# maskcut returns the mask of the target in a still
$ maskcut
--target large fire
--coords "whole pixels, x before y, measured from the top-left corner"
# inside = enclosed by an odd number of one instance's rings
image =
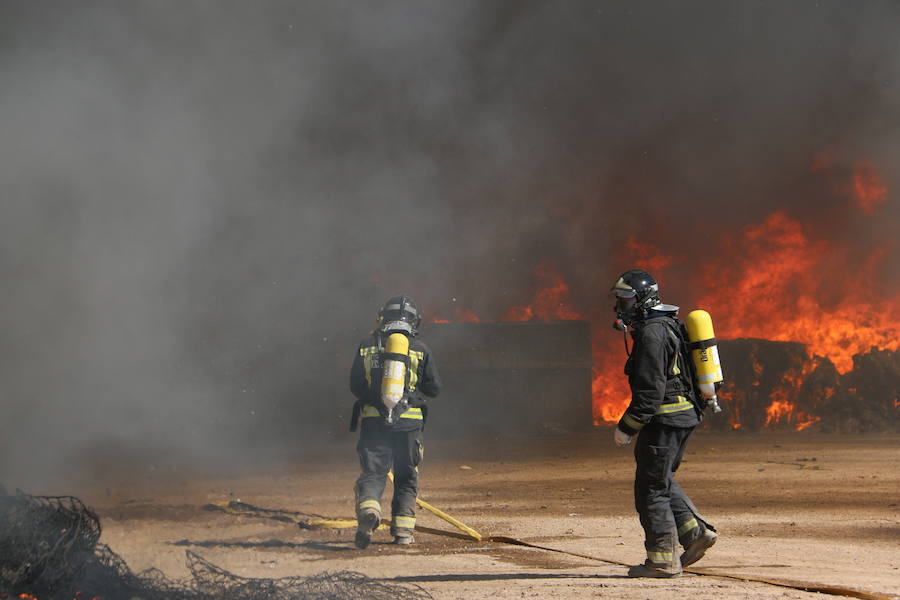
[[[761,424],[765,427],[786,426],[802,431],[822,418],[799,409],[794,401],[808,375],[826,359],[843,375],[854,369],[854,357],[876,349],[897,351],[900,346],[900,294],[881,284],[879,275],[895,253],[895,239],[875,239],[855,245],[824,235],[780,210],[760,221],[710,240],[709,246],[716,249],[688,279],[682,289],[703,290],[698,298],[663,298],[681,303],[683,315],[694,308],[706,309],[712,314],[718,340],[751,339],[801,343],[806,349],[806,363],[790,368],[776,387],[767,393],[770,401]],[[529,303],[508,307],[500,321],[591,320],[593,362],[592,394],[594,423],[617,421],[629,403],[629,391],[622,371],[625,355],[622,338],[610,330],[612,301],[603,296],[573,302],[568,283],[551,260],[541,261],[534,270],[535,294]],[[872,167],[859,162],[843,185],[848,200],[846,209],[868,219],[877,218],[879,209],[887,202],[888,191]],[[687,259],[631,237],[614,260],[615,264],[643,268],[656,276],[665,291],[668,271]],[[745,416],[737,405],[727,417],[731,429],[740,429]],[[457,321],[479,321],[472,311],[456,309]],[[813,171],[827,170],[830,159],[820,158],[811,166]],[[762,377],[762,365],[751,365],[757,377]],[[834,388],[824,388],[821,398],[826,400]],[[759,386],[759,378],[749,386]]]
[[[853,367],[853,355],[867,351],[872,347],[897,350],[900,330],[897,298],[879,298],[876,271],[886,260],[888,247],[876,246],[866,255],[847,256],[846,250],[829,247],[825,242],[809,240],[801,224],[782,213],[774,213],[762,223],[746,227],[740,237],[723,239],[724,253],[730,259],[707,267],[703,277],[707,281],[726,281],[728,285],[713,288],[696,302],[700,306],[729,308],[717,311],[715,327],[718,335],[726,339],[748,337],[781,341],[796,341],[806,344],[811,354],[829,357],[842,374]],[[840,297],[834,298],[834,286],[841,288]]]

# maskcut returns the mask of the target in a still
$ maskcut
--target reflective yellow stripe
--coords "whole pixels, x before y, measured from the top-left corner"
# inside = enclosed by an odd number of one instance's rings
[[[395,516],[393,519],[392,525],[399,528],[405,528],[414,529],[416,522],[416,517]]]
[[[681,536],[690,531],[698,527],[698,524],[695,518],[692,518],[679,527],[677,531],[679,536]]]
[[[372,359],[374,355],[382,353],[383,349],[377,346],[359,348],[360,355],[363,359],[366,382],[371,388],[372,382],[371,372],[372,370]],[[416,387],[418,378],[418,366],[420,361],[424,360],[425,352],[409,350],[410,361],[409,370],[409,391],[414,391]]]
[[[381,509],[380,502],[377,500],[365,500],[360,502],[358,506],[359,510],[370,509],[375,509],[380,515]]]
[[[684,397],[682,396],[676,396],[679,400],[675,403],[663,404],[656,411],[656,415],[673,413],[691,409],[693,409],[693,404]]]
[[[416,388],[418,376],[418,365],[420,361],[424,360],[424,352],[410,350],[409,353],[410,362],[409,369],[409,390],[413,392]]]
[[[622,420],[625,424],[633,429],[638,430],[642,429],[646,425],[637,420],[626,413],[623,417]]]
[[[670,562],[673,558],[673,553],[669,552],[654,552],[648,551],[647,553],[648,559],[652,562],[657,563],[661,563]]]
[[[364,354],[363,357],[364,368],[365,378],[368,386],[371,387],[372,385],[372,378],[371,374],[372,368],[372,358],[370,354]]]
[[[361,413],[362,418],[376,417],[380,417],[381,415],[376,407],[367,404],[363,406]]]
[[[372,372],[372,357],[380,352],[380,348],[376,346],[372,346],[370,347],[364,347],[359,349],[360,355],[363,359],[365,376],[368,386],[371,387],[372,383],[371,370]]]
[[[406,419],[423,420],[422,408],[418,407],[409,409],[400,415],[400,419]]]
[[[404,419],[423,420],[423,416],[421,407],[413,407],[403,412],[399,417]],[[361,413],[361,418],[381,417],[382,416],[378,409],[374,406],[368,404],[363,406]]]

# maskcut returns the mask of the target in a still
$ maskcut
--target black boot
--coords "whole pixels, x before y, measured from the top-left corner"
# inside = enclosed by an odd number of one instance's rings
[[[686,567],[697,562],[704,556],[706,551],[716,543],[718,536],[716,533],[706,527],[702,534],[695,540],[689,544],[681,555],[680,560],[683,567]]]
[[[682,565],[679,557],[675,552],[677,535],[674,530],[670,534],[653,538],[645,543],[648,557],[644,563],[630,567],[628,571],[628,577],[672,578],[680,576],[682,572]]]
[[[629,567],[628,576],[636,578],[642,577],[655,578],[668,578],[679,577],[682,573],[681,567],[678,563],[677,559],[669,563],[655,563],[648,559],[642,564]]]
[[[357,548],[362,549],[367,548],[371,541],[372,534],[377,528],[380,522],[380,516],[373,510],[365,510],[360,512],[357,520],[358,524],[354,542]]]

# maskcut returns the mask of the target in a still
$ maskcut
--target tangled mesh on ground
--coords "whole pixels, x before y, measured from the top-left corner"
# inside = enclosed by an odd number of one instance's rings
[[[158,570],[149,569],[136,574],[109,546],[98,543],[101,532],[99,517],[77,498],[33,496],[21,492],[7,496],[0,487],[0,599],[27,594],[42,600],[70,600],[74,598],[98,598],[106,600],[428,600],[432,596],[418,586],[379,581],[357,572],[346,571],[322,573],[308,577],[260,578],[241,577],[214,565],[191,551],[186,552],[191,579],[171,580]]]
[[[75,497],[34,497],[23,494],[13,495],[0,495],[0,582],[5,590],[54,589],[81,578],[87,565],[91,562],[101,531],[99,518]]]

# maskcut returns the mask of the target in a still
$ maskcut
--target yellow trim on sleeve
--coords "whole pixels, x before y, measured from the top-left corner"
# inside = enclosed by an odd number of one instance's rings
[[[632,429],[639,430],[643,428],[645,424],[639,421],[627,413],[621,418],[624,424],[632,428]]]

